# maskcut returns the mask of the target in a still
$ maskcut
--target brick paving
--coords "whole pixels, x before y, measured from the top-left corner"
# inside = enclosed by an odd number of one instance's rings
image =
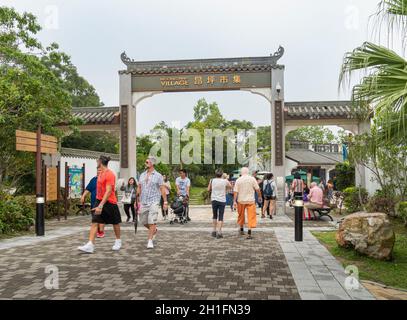
[[[191,211],[192,222],[185,225],[171,225],[166,221],[160,221],[156,249],[146,250],[146,231],[141,226],[136,236],[132,224],[122,223],[123,248],[117,253],[111,250],[114,239],[112,228],[107,228],[107,237],[96,241],[96,252],[92,255],[83,254],[75,249],[86,241],[90,217],[71,217],[66,221],[46,221],[46,237],[22,237],[0,241],[0,299],[168,299],[172,300],[185,299],[262,299],[266,300],[309,299],[372,299],[371,295],[363,287],[357,292],[348,292],[344,287],[345,274],[343,268],[311,234],[310,230],[331,230],[335,226],[328,221],[304,222],[304,243],[293,242],[293,228],[292,213],[271,219],[259,219],[258,227],[254,233],[255,239],[250,241],[237,234],[236,214],[227,209],[225,216],[224,239],[218,240],[211,237],[211,215],[209,207],[193,207]],[[48,276],[46,267],[58,267],[59,289],[46,289],[44,282]]]
[[[201,228],[211,226],[199,219],[199,215],[195,215],[196,221],[184,226],[171,226],[161,223],[156,249],[150,251],[146,249],[146,232],[141,229],[135,237],[131,225],[123,224],[123,249],[119,252],[112,252],[113,236],[112,230],[108,230],[106,239],[97,239],[96,251],[93,255],[81,254],[75,248],[87,239],[85,228],[77,229],[80,225],[86,227],[88,217],[72,219],[73,234],[39,242],[33,245],[22,245],[0,250],[0,299],[214,299],[299,299],[300,297],[281,248],[273,232],[256,232],[254,241],[249,241],[238,235],[235,228],[226,231],[222,240],[211,239],[208,230]],[[59,268],[59,289],[46,289],[43,284],[47,276],[44,269],[51,264]],[[55,225],[62,225],[62,222],[51,222],[47,230],[55,230]],[[232,216],[227,225],[232,225]]]

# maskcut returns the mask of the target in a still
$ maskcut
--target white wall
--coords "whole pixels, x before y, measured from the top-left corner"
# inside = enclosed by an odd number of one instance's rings
[[[286,158],[285,159],[286,163],[285,168],[285,176],[287,176],[291,175],[292,170],[295,168],[297,168],[298,164],[298,163],[290,159]]]
[[[67,162],[68,166],[72,167],[76,165],[78,167],[82,167],[85,162],[85,185],[87,185],[91,179],[95,176],[97,172],[96,165],[96,159],[79,158],[73,157],[69,157],[61,156],[61,177],[60,175],[61,181],[61,187],[65,187],[65,162]],[[116,175],[118,178],[120,169],[120,165],[119,161],[110,160],[109,167]]]

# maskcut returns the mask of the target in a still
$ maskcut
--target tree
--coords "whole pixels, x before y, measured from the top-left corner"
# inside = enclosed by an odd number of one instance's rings
[[[48,57],[55,53],[55,46],[45,47],[34,37],[41,29],[35,17],[28,13],[19,14],[13,8],[0,7],[0,142],[0,187],[6,183],[15,187],[21,178],[26,175],[32,173],[34,157],[29,154],[15,151],[15,129],[22,129],[34,131],[40,123],[45,132],[56,135],[61,137],[61,132],[56,128],[56,124],[63,122],[72,122],[71,109],[71,97],[64,87],[64,79],[59,78],[44,62],[43,58]]]
[[[404,143],[396,145],[392,144],[382,145],[379,142],[379,136],[377,128],[373,127],[370,133],[356,136],[349,141],[349,156],[351,161],[368,169],[373,175],[374,179],[380,186],[382,191],[388,196],[393,198],[399,196],[402,201],[406,200],[407,194],[407,144]]]
[[[321,126],[304,126],[306,127],[301,127],[288,133],[286,136],[286,141],[301,141],[308,142],[312,144],[328,144],[336,142],[335,136],[332,131],[328,128]]]
[[[78,132],[66,137],[62,138],[62,146],[68,148],[74,148],[86,150],[99,151],[97,152],[111,153],[115,154],[119,152],[119,139],[115,135],[104,132]]]
[[[346,54],[341,69],[339,83],[345,85],[355,72],[364,72],[365,76],[361,79],[360,83],[353,87],[352,92],[352,99],[355,105],[361,108],[373,107],[373,113],[378,120],[379,142],[386,144],[389,142],[396,143],[403,141],[407,135],[407,63],[406,59],[395,52],[381,45],[366,41],[363,45]],[[378,25],[381,26],[383,22],[387,22],[388,28],[392,34],[400,25],[402,31],[403,43],[406,39],[404,34],[407,29],[407,1],[403,0],[385,0],[380,2],[379,9],[377,15],[380,20]]]
[[[71,61],[71,57],[64,52],[58,51],[59,47],[57,43],[53,43],[48,47],[53,50],[47,55],[41,57],[42,62],[60,79],[63,79],[64,83],[64,88],[68,91],[71,96],[72,102],[72,107],[85,107],[104,106],[95,90],[95,89],[86,79],[79,75],[76,66],[73,65]]]

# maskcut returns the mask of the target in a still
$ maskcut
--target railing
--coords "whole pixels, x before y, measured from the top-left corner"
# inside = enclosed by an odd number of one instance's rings
[[[306,141],[289,141],[290,147],[290,149],[303,150],[311,150],[316,152],[335,153],[340,153],[341,151],[341,146],[338,144],[311,144],[310,142]]]

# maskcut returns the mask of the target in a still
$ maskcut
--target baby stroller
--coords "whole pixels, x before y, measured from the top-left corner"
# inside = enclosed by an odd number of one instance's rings
[[[170,207],[171,207],[170,220],[170,224],[175,224],[173,223],[178,222],[181,224],[185,224],[188,222],[187,219],[187,213],[185,203],[186,199],[182,196],[178,196],[172,203]]]

